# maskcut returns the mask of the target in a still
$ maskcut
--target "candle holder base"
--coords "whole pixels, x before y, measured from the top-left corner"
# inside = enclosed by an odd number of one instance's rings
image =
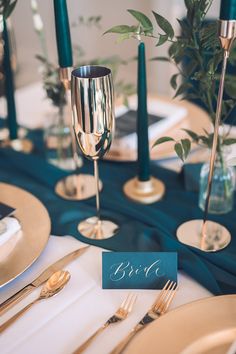
[[[196,220],[191,220],[184,223],[179,226],[177,230],[177,236],[178,240],[182,243],[199,249],[205,252],[214,252],[219,251],[223,249],[230,243],[231,239],[231,235],[229,231],[225,227],[218,223],[211,221],[206,221],[206,235],[204,238],[201,234],[202,230],[203,220],[201,219],[194,219]]]
[[[97,217],[92,217],[80,222],[78,226],[78,230],[84,237],[92,239],[101,240],[106,239],[112,237],[117,233],[119,229],[118,225],[113,222],[109,220],[100,220],[99,221]]]
[[[95,181],[94,176],[87,174],[74,174],[69,176],[68,176],[58,181],[55,187],[55,193],[61,197],[68,200],[84,200],[92,197],[96,195]],[[99,181],[99,190],[101,191],[103,186],[101,181]]]
[[[157,179],[153,177],[150,177],[150,180],[146,181],[139,181],[137,177],[134,178],[126,182],[123,188],[124,193],[126,196],[134,201],[145,204],[150,204],[160,200],[163,196],[165,191],[165,187],[164,183]]]
[[[28,153],[32,152],[33,148],[33,144],[31,140],[25,138],[21,138],[19,139],[7,140],[1,141],[1,147],[11,148],[16,151],[21,152]]]

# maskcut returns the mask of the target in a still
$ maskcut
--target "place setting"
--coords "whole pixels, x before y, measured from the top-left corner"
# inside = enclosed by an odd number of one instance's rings
[[[217,4],[211,0],[183,2],[178,9],[170,4],[173,14],[171,22],[167,7],[162,15],[158,5],[146,4],[141,12],[116,3],[117,19],[106,23],[113,6],[101,4],[104,14],[87,17],[79,13],[74,0],[55,0],[48,4],[30,0],[27,11],[32,11],[29,44],[37,40],[42,53],[35,56],[41,81],[29,85],[21,72],[32,58],[17,50],[18,45],[24,47],[21,36],[29,24],[18,20],[26,10],[19,1],[3,1],[0,5],[1,26],[0,127],[0,346],[2,354],[48,353],[52,354],[107,353],[220,354],[236,354],[236,291],[235,188],[236,142],[234,124],[236,90],[234,86],[236,22],[236,0],[222,0]],[[52,43],[56,49],[56,63],[51,59],[53,50]],[[27,74],[32,83],[35,71],[28,70]],[[86,51],[97,54],[90,59]],[[119,76],[124,69],[125,79]],[[161,47],[169,45],[167,52]],[[163,78],[170,77],[170,83]]]

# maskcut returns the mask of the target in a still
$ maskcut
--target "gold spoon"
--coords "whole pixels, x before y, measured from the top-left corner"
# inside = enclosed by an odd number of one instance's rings
[[[35,304],[41,300],[49,298],[55,295],[61,291],[68,282],[70,279],[70,273],[67,271],[57,271],[51,276],[43,287],[40,293],[39,297],[26,306],[12,317],[0,326],[0,333],[1,333],[13,323]]]

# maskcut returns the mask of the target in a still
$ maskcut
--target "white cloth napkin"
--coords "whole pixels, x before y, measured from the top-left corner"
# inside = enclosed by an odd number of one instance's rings
[[[6,229],[7,230],[2,233],[0,233],[0,247],[8,241],[15,233],[19,231],[21,227],[17,219],[13,217],[5,217],[5,218],[0,221],[0,222],[5,224]]]
[[[125,290],[101,290],[101,249],[91,246],[84,254],[65,268],[71,272],[71,279],[63,291],[56,296],[35,305],[27,313],[0,336],[0,354],[32,354],[50,354],[69,354],[83,342],[116,311],[129,292]],[[70,236],[62,237],[51,236],[47,246],[40,258],[35,262],[31,268],[18,278],[0,290],[0,303],[34,279],[46,267],[73,250],[85,245]],[[121,323],[112,325],[101,334],[88,349],[85,353],[102,354],[109,353],[112,349],[143,316],[158,295],[158,291],[152,290],[133,291],[139,295],[133,311],[129,317]],[[184,274],[180,272],[179,279],[180,288],[173,303],[172,308],[191,301],[211,295],[208,291]],[[0,324],[37,296],[40,290],[38,289],[0,319]]]
[[[6,231],[0,234],[0,262],[4,262],[4,259],[8,257],[8,256],[14,249],[21,238],[22,233],[21,232],[21,226],[17,219],[13,217],[7,217],[3,219],[0,222],[5,224],[6,230]]]

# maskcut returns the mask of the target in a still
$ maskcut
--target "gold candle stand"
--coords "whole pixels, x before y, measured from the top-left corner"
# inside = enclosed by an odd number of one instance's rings
[[[143,204],[150,204],[160,200],[163,196],[165,192],[165,184],[156,178],[152,177],[147,181],[141,181],[136,177],[130,180],[129,180],[124,184],[123,189],[125,195],[132,200]]]
[[[217,102],[216,114],[214,128],[214,133],[211,153],[207,188],[205,206],[203,219],[191,220],[180,225],[177,230],[177,237],[180,242],[197,248],[207,252],[213,252],[221,250],[229,244],[231,240],[231,234],[225,227],[218,223],[208,220],[209,205],[211,192],[215,161],[217,152],[217,148],[219,133],[219,129],[221,122],[222,100],[223,96],[225,76],[228,58],[236,33],[236,20],[219,20],[219,37],[222,48],[224,52],[222,69],[219,87]]]
[[[93,175],[85,174],[77,174],[73,174],[68,176],[58,181],[55,187],[55,193],[61,197],[65,199],[72,200],[83,200],[87,199],[96,195],[95,181]],[[60,79],[64,86],[66,91],[67,95],[68,102],[70,102],[70,77],[72,68],[68,67],[66,68],[60,68],[59,71]],[[75,139],[74,130],[73,132],[72,124],[70,124],[71,137],[72,145],[72,151],[75,169],[77,165],[77,147]],[[103,182],[99,181],[99,189],[102,190],[102,183]]]

